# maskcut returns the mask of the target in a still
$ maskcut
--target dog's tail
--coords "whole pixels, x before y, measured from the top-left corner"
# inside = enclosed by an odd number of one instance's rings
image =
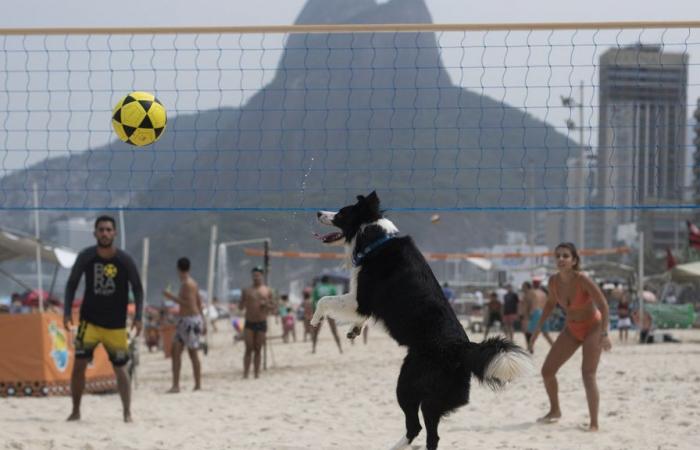
[[[497,390],[504,388],[506,384],[514,379],[532,371],[533,367],[530,355],[520,347],[507,340],[495,336],[480,343],[469,342],[466,354],[468,367],[480,382],[484,383],[492,389]]]

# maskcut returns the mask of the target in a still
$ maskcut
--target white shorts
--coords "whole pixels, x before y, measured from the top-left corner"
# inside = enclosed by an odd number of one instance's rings
[[[203,324],[202,317],[198,315],[191,316],[183,316],[179,318],[176,327],[176,339],[178,340],[189,349],[198,349],[200,345],[199,338],[203,330]]]
[[[631,328],[632,322],[631,324],[631,319],[628,317],[624,318],[622,318],[618,319],[617,326],[618,329],[627,329]]]

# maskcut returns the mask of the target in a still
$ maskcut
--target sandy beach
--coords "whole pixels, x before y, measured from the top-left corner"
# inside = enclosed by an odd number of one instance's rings
[[[326,326],[322,331],[317,354],[311,355],[309,342],[284,344],[278,339],[271,340],[267,369],[258,380],[241,380],[243,343],[233,344],[229,329],[211,335],[209,355],[203,358],[203,391],[192,392],[191,366],[185,355],[183,367],[183,393],[165,394],[171,383],[170,362],[162,353],[149,353],[142,348],[137,387],[133,394],[134,424],[121,423],[121,405],[117,395],[88,395],[84,398],[81,423],[65,423],[71,407],[69,397],[0,399],[0,448],[11,449],[344,449],[388,449],[404,434],[403,415],[396,402],[394,389],[404,351],[374,323],[367,344],[343,342],[345,353],[340,356]],[[601,395],[600,433],[593,434],[580,431],[579,426],[587,422],[587,408],[580,375],[580,351],[567,363],[559,374],[561,402],[564,416],[557,425],[537,425],[534,419],[547,411],[546,395],[538,372],[549,346],[541,338],[534,356],[536,371],[497,394],[474,382],[470,403],[440,423],[441,449],[695,449],[700,441],[700,331],[675,331],[682,344],[621,345],[613,335],[614,351],[603,355],[598,378]],[[424,448],[425,432],[420,433],[412,448]],[[278,335],[279,326],[270,318],[270,335]],[[474,341],[482,340],[483,334],[469,336]]]

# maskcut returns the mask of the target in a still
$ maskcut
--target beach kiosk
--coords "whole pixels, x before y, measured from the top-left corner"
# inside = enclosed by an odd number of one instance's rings
[[[23,314],[0,314],[0,397],[25,396],[66,395],[70,393],[70,380],[74,357],[73,336],[63,328],[62,315],[51,312],[35,312]],[[95,352],[93,361],[86,370],[86,391],[91,392],[101,392],[115,390],[116,380],[106,353],[100,345]],[[0,263],[10,260],[36,257],[37,239],[15,232],[0,229]],[[72,250],[48,245],[41,243],[41,259],[62,268],[71,268],[77,256]],[[0,267],[0,273],[28,289],[22,282]],[[77,308],[74,312],[74,323],[77,323]],[[42,296],[49,293],[39,291]]]

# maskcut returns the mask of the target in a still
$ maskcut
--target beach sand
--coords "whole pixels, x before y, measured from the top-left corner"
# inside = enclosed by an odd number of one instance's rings
[[[395,384],[405,351],[383,332],[379,325],[372,324],[367,346],[359,338],[353,346],[343,340],[345,354],[339,355],[327,326],[322,329],[317,354],[311,355],[309,342],[284,344],[279,339],[271,340],[267,369],[259,379],[241,380],[243,343],[233,344],[229,329],[211,335],[209,356],[203,357],[203,391],[192,392],[191,364],[184,354],[182,389],[181,394],[165,394],[171,383],[170,360],[142,349],[137,388],[133,392],[133,424],[123,424],[118,394],[84,396],[81,423],[64,422],[70,411],[70,397],[0,399],[0,448],[11,449],[389,449],[404,433],[404,417],[395,399]],[[469,404],[443,420],[440,426],[440,449],[697,449],[700,441],[700,331],[677,331],[673,334],[685,341],[681,344],[621,345],[613,333],[613,351],[603,355],[598,375],[601,400],[600,433],[583,432],[578,428],[589,420],[580,374],[581,356],[578,351],[559,373],[560,397],[564,417],[557,424],[537,425],[535,419],[546,412],[548,405],[539,372],[549,345],[541,338],[534,354],[535,371],[497,394],[474,381]],[[424,448],[426,431],[422,431],[411,448]],[[279,335],[279,326],[270,318],[270,335]],[[472,340],[481,341],[483,334],[469,336]],[[525,343],[520,333],[518,343]]]

